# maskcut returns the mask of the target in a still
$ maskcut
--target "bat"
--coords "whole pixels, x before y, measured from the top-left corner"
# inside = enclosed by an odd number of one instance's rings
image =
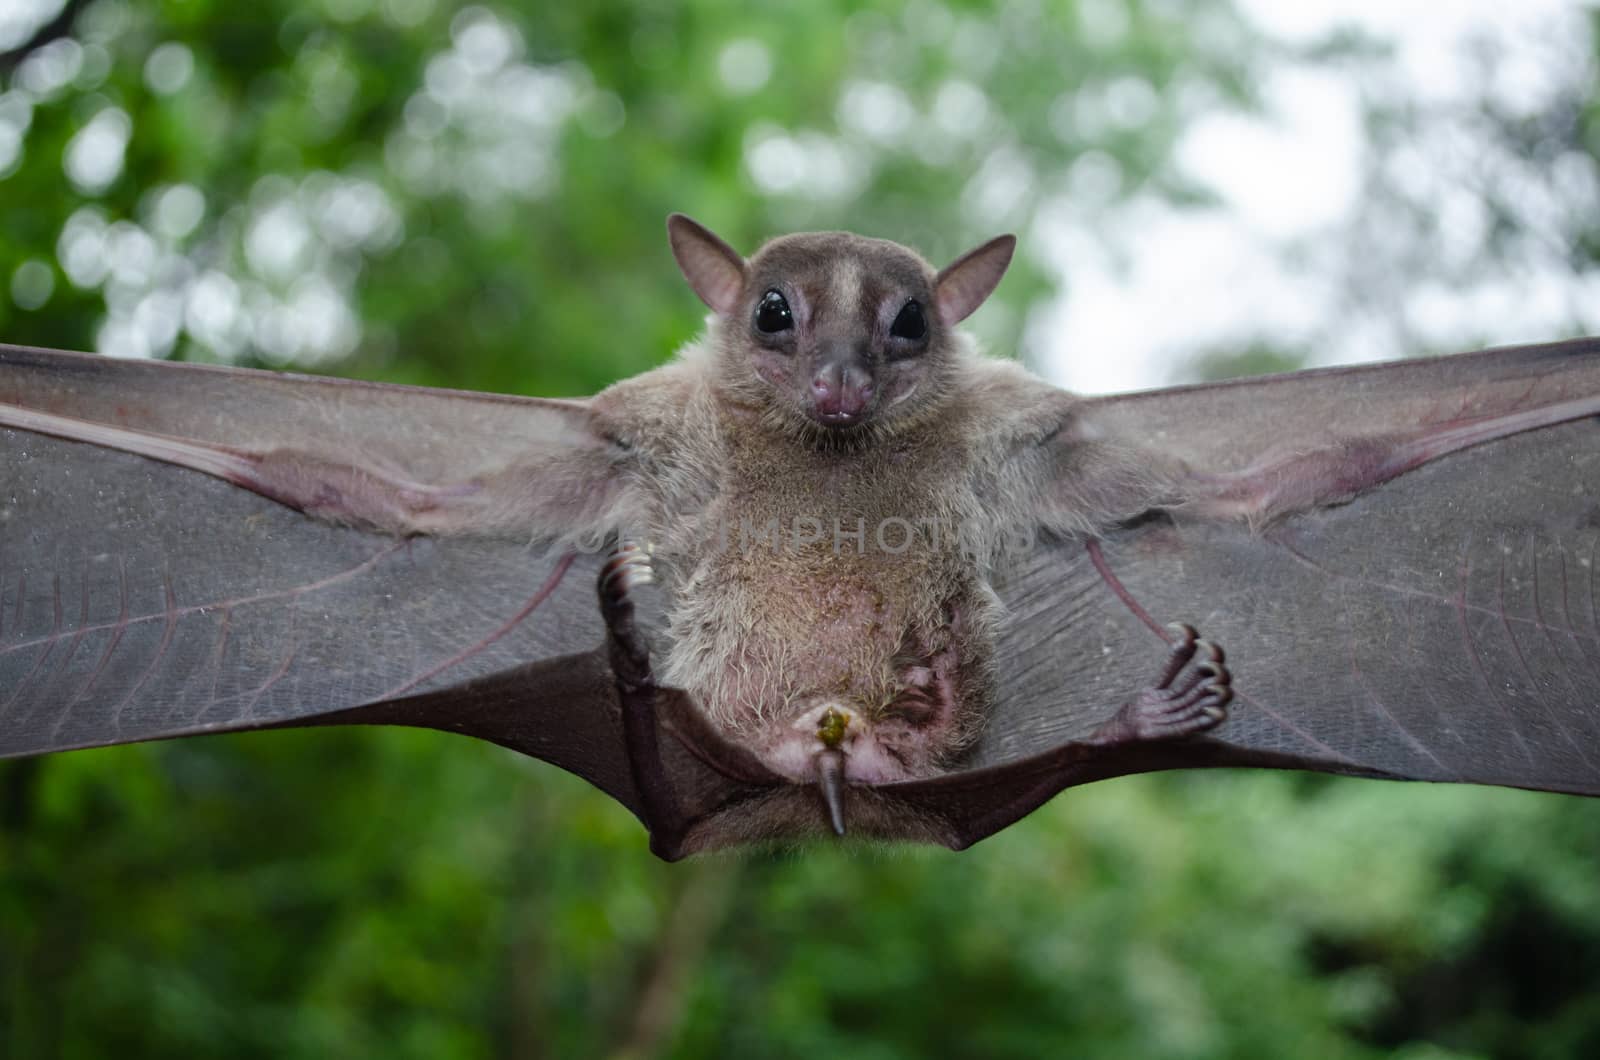
[[[484,738],[576,772],[633,811],[665,859],[747,842],[837,833],[966,847],[1024,816],[1066,787],[1116,775],[1177,768],[1251,766],[1600,794],[1600,575],[1600,342],[1579,341],[1083,399],[979,352],[957,327],[1000,283],[1015,242],[1000,236],[937,271],[906,247],[839,232],[776,238],[747,259],[701,225],[674,214],[669,242],[689,285],[713,312],[705,334],[667,364],[582,401],[520,398],[0,346],[0,756],[226,731],[331,724],[417,725]]]

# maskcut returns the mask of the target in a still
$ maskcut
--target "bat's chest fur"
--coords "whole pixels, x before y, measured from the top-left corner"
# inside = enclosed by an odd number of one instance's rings
[[[720,452],[712,499],[675,544],[675,566],[684,577],[671,618],[672,644],[665,669],[668,681],[691,692],[711,719],[779,771],[799,779],[812,776],[811,756],[823,747],[818,726],[830,710],[847,721],[842,738],[850,780],[877,782],[935,774],[974,735],[987,695],[988,636],[994,611],[977,562],[962,549],[961,529],[974,513],[963,459],[951,446],[914,438],[865,452],[819,451],[793,445],[754,445]]]

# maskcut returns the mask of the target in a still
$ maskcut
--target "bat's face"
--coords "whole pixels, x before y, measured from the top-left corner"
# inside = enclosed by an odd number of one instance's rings
[[[731,371],[747,371],[766,388],[770,402],[829,432],[852,432],[887,423],[926,408],[941,397],[943,376],[952,359],[950,329],[939,320],[934,305],[935,272],[922,259],[898,244],[838,233],[817,233],[787,237],[768,244],[748,263],[738,305],[724,327],[728,355],[744,362],[729,366]]]
[[[667,223],[674,253],[692,288],[719,316],[714,334],[720,360],[718,378],[726,390],[785,426],[815,438],[865,438],[935,412],[949,395],[961,348],[954,326],[988,296],[1008,265],[1014,241],[1008,236],[989,242],[938,273],[914,251],[893,242],[836,232],[792,235],[771,241],[747,261],[713,233],[687,218],[675,214]]]

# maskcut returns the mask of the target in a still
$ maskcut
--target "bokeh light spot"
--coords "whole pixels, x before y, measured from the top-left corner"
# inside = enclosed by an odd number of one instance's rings
[[[55,279],[53,271],[46,262],[36,259],[31,259],[21,263],[13,272],[10,288],[13,302],[20,308],[26,310],[35,310],[46,304],[54,290]]]
[[[166,42],[153,49],[145,62],[144,77],[147,88],[159,95],[172,95],[184,87],[192,75],[194,67],[193,55],[188,47],[178,42]]]
[[[63,161],[64,170],[68,178],[79,191],[87,195],[100,195],[118,178],[123,168],[125,151],[132,132],[132,122],[126,112],[116,107],[106,107],[97,113],[68,143]]]

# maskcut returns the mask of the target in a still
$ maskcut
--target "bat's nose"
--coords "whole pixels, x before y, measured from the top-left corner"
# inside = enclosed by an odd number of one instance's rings
[[[865,368],[857,364],[843,361],[830,361],[820,366],[810,382],[813,416],[822,424],[833,427],[843,427],[855,425],[863,420],[871,406],[876,390],[872,374]]]

